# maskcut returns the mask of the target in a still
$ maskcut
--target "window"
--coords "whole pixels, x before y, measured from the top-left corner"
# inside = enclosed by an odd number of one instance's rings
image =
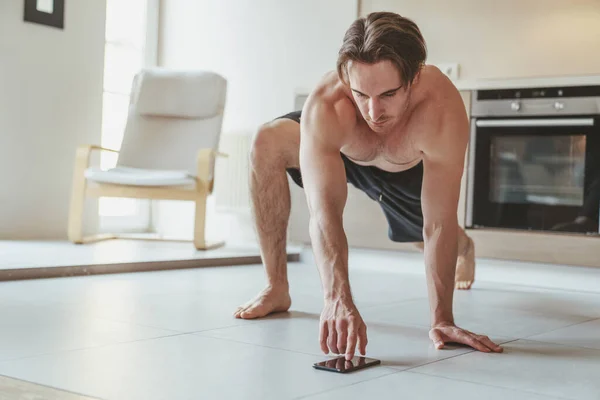
[[[123,136],[128,112],[129,98],[134,75],[143,67],[156,65],[158,18],[158,0],[107,0],[103,97],[103,108],[101,142],[101,146],[119,150]],[[150,226],[150,206],[148,200],[109,198],[101,198],[99,202],[100,231],[141,232],[147,231]],[[116,166],[117,157],[115,153],[101,152],[101,168],[107,169]]]

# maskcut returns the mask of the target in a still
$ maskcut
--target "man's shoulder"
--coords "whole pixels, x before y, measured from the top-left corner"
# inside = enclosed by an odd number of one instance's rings
[[[428,79],[424,84],[423,91],[420,95],[414,111],[415,118],[421,122],[427,123],[426,127],[430,128],[431,124],[440,125],[457,121],[462,121],[466,119],[466,108],[464,102],[460,93],[451,81],[436,68],[437,72],[432,70],[427,77]]]
[[[316,119],[329,125],[334,124],[338,126],[342,129],[351,129],[356,123],[356,107],[348,95],[348,91],[344,86],[335,73],[329,73],[323,78],[311,93],[303,109],[303,118],[312,119]]]
[[[459,92],[454,85],[446,76],[434,78],[427,86],[419,102],[415,107],[413,114],[414,121],[414,125],[419,132],[417,136],[421,139],[421,149],[425,150],[429,147],[438,147],[440,143],[444,143],[458,139],[458,136],[468,136],[468,121],[465,104]]]

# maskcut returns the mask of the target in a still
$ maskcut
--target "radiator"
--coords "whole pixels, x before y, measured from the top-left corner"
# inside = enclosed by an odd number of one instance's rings
[[[251,141],[252,137],[251,133],[231,133],[221,135],[219,149],[230,156],[226,158],[218,157],[215,168],[215,185],[214,189],[216,210],[220,212],[232,212],[249,211],[250,204],[249,187],[249,157]]]

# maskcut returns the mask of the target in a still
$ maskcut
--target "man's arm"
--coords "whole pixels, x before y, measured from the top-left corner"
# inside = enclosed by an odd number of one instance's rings
[[[461,102],[451,114],[440,123],[438,133],[431,135],[433,139],[426,142],[423,149],[424,159],[424,172],[422,190],[422,208],[424,220],[424,249],[428,292],[430,304],[432,329],[429,333],[437,348],[443,347],[445,341],[463,343],[483,352],[499,352],[503,350],[486,336],[478,335],[455,326],[453,311],[453,297],[458,246],[457,240],[459,227],[457,217],[457,212],[461,181],[464,165],[464,159],[469,137],[468,121]]]
[[[353,357],[357,341],[362,355],[366,350],[366,328],[353,302],[350,289],[348,269],[348,247],[347,240],[343,227],[343,212],[347,197],[347,187],[345,169],[340,153],[344,129],[338,122],[339,118],[335,109],[322,104],[315,105],[307,104],[303,111],[301,126],[300,165],[303,178],[303,184],[310,214],[309,229],[313,251],[320,274],[325,298],[320,328],[320,341],[322,350],[328,354],[328,349],[337,354],[345,353],[348,360]]]
[[[458,242],[458,228],[457,211],[461,180],[463,171],[465,150],[468,137],[468,129],[463,123],[456,121],[446,125],[439,134],[434,143],[430,143],[424,151],[424,172],[422,190],[422,208],[424,220],[424,251],[431,311],[431,325],[442,323],[454,323],[452,307]]]
[[[351,298],[348,276],[348,247],[343,225],[343,212],[347,197],[347,188],[345,170],[340,153],[341,139],[335,113],[323,107],[306,107],[301,123],[300,166],[306,198],[310,215],[309,230],[313,249],[322,280],[325,298]]]

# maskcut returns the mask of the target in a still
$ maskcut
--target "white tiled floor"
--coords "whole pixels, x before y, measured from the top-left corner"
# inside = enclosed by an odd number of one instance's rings
[[[243,256],[251,256],[260,255],[258,244],[249,243],[243,245],[239,243],[228,243],[223,247],[207,251],[197,251],[191,242],[180,242],[132,240],[110,240],[82,245],[76,245],[67,241],[0,241],[0,270],[19,268],[82,266],[86,265],[136,263],[163,261],[173,261]]]
[[[293,303],[291,312],[261,320],[245,321],[232,318],[234,308],[256,294],[264,286],[264,274],[260,265],[222,267],[10,282],[0,282],[0,374],[91,397],[105,399],[310,399],[420,398],[469,399],[600,399],[600,293],[580,293],[559,289],[561,282],[553,282],[554,289],[503,283],[483,280],[477,281],[471,291],[455,293],[455,313],[458,324],[505,344],[504,354],[482,354],[458,345],[436,351],[428,338],[428,314],[424,276],[405,266],[423,263],[421,255],[397,253],[394,259],[405,267],[392,271],[355,260],[376,260],[374,253],[351,255],[351,281],[357,305],[369,328],[368,356],[381,359],[383,365],[344,375],[312,369],[312,363],[328,358],[320,352],[318,341],[318,321],[321,308],[320,281],[313,261],[288,265]],[[479,260],[481,272],[494,267],[494,262]],[[590,270],[588,275],[600,280],[600,270]],[[516,270],[521,264],[505,263],[507,267]],[[569,268],[564,266],[561,274],[568,279]]]

